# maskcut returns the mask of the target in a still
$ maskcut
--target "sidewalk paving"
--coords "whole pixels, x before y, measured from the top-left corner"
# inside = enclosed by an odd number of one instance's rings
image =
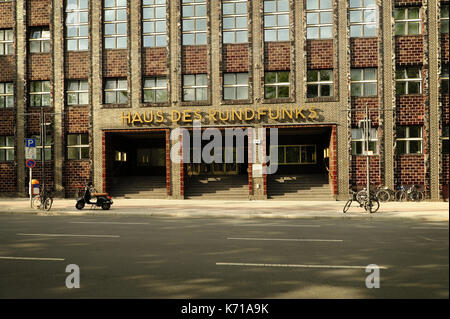
[[[342,211],[346,201],[274,201],[270,200],[250,201],[218,200],[178,200],[156,199],[113,199],[114,203],[109,211],[105,211],[100,208],[90,209],[88,204],[81,212],[75,208],[76,201],[72,199],[55,199],[52,208],[49,212],[34,209],[30,207],[29,199],[23,198],[0,198],[0,213],[13,214],[17,213],[36,214],[49,216],[66,215],[80,216],[85,215],[145,215],[157,217],[202,218],[218,217],[223,218],[406,218],[427,221],[449,221],[449,202],[395,202],[381,203],[379,212],[370,214],[366,212],[355,203],[345,215]]]

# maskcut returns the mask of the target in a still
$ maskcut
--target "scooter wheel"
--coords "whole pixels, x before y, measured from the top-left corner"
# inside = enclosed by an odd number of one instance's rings
[[[85,204],[83,201],[78,201],[80,202],[77,202],[75,206],[78,210],[82,210],[84,208]]]
[[[109,210],[111,205],[109,203],[105,203],[103,204],[102,205],[102,209],[105,210]]]

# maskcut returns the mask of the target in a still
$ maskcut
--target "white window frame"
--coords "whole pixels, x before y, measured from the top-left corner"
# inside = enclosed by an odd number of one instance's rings
[[[405,92],[401,95],[418,94],[422,94],[422,89],[423,91],[422,84],[423,86],[422,75],[422,69],[418,67],[405,67],[407,68],[402,68],[396,72],[396,84],[405,82]],[[412,83],[410,82],[419,83],[419,92],[417,93],[409,93],[409,83]],[[419,78],[408,78],[408,69],[416,69],[418,70]],[[405,76],[405,78],[397,78],[397,72],[398,72],[401,71]],[[399,94],[398,91],[397,94]]]
[[[0,29],[0,56],[3,55],[10,55],[14,54],[13,49],[13,30],[11,29]]]
[[[183,75],[183,101],[187,102],[196,101],[207,101],[208,99],[208,83],[207,74],[194,74],[192,75]],[[191,100],[187,100],[186,98],[186,94],[185,90],[194,90],[195,94],[195,99]],[[192,76],[196,77],[194,78],[195,84],[193,85],[186,85],[186,77],[192,77]],[[203,99],[199,99],[199,92],[205,92],[205,98]],[[204,84],[198,84],[198,77],[201,76],[204,80]]]
[[[144,79],[143,92],[144,90],[143,98],[143,102],[146,103],[164,103],[168,102],[168,92],[167,77],[163,76],[153,76],[151,77],[145,77]],[[148,91],[154,91],[154,95],[152,100],[146,100],[145,97],[145,92]],[[165,92],[165,98],[164,100],[158,101],[158,92]],[[146,86],[147,81],[154,81],[155,85],[153,86]],[[162,80],[164,83],[164,85],[160,85]]]
[[[166,19],[167,11],[167,0],[143,0],[142,7],[142,25],[143,47],[163,47],[167,46],[167,23]],[[147,32],[146,30],[146,25],[153,25],[153,32]],[[148,18],[144,15],[147,10],[153,12],[152,17]],[[157,12],[163,11],[163,17],[157,16]],[[157,28],[163,24],[164,24],[164,31]]]
[[[14,107],[14,84],[11,82],[0,82],[0,109],[3,108],[10,108]],[[12,103],[8,102],[12,100]]]
[[[290,41],[290,15],[289,4],[290,6],[289,0],[264,0],[264,42],[271,42]],[[275,3],[275,11],[270,11],[266,10],[266,4],[270,2]],[[286,25],[280,25],[279,20],[280,16],[287,16],[288,21]],[[280,2],[287,3],[287,10],[283,11],[279,8]],[[267,18],[274,17],[275,21],[274,25],[267,25]],[[268,32],[274,33],[275,36],[274,39],[269,39]],[[285,33],[287,34],[287,38],[280,37],[280,35]]]
[[[104,40],[104,47],[106,50],[111,49],[127,49],[128,45],[128,36],[127,32],[128,32],[127,4],[127,0],[103,0],[103,7],[104,15],[103,28],[104,32],[103,36]],[[121,25],[125,25],[125,33],[118,33],[118,27]],[[107,12],[114,12],[114,19],[106,19]],[[114,33],[107,33],[107,29],[109,25],[114,25]],[[118,19],[118,12],[122,12],[125,11],[125,15],[124,19]],[[109,1],[113,1],[115,5],[107,7],[105,3]],[[125,41],[123,45],[119,47],[119,40],[122,40],[125,39]],[[108,44],[112,38],[114,41],[114,45],[112,46]]]
[[[32,107],[49,107],[51,104],[51,85],[50,81],[46,80],[42,80],[37,81],[30,81],[30,88],[29,95],[30,99],[29,104]],[[40,105],[33,105],[32,102],[32,97],[34,96],[40,96]],[[32,85],[37,83],[39,83],[40,91],[32,91],[32,89],[34,85]],[[44,96],[48,96],[48,104],[43,105],[43,100]],[[48,84],[49,91],[44,91],[44,88],[45,84]]]
[[[222,26],[223,43],[248,43],[248,0],[222,0]],[[237,13],[237,7],[243,6],[245,3],[245,13]],[[233,20],[233,27],[225,27],[226,20]],[[244,27],[237,28],[238,21],[245,19]],[[227,8],[232,8],[233,13],[225,13]],[[243,34],[243,41],[238,41],[238,35]],[[232,35],[232,40],[228,40],[228,35]]]
[[[288,73],[288,79],[290,79],[290,71],[267,71],[266,73],[265,71],[264,90],[264,98],[267,99],[283,99],[290,98],[291,95],[290,90],[290,82],[279,82],[279,79],[280,73],[284,72]],[[289,96],[285,97],[280,97],[279,94],[279,88],[281,87],[288,87]],[[269,73],[275,73],[276,75],[276,81],[273,83],[266,83],[266,78],[268,74]],[[269,88],[272,87],[276,89],[275,92],[275,97],[271,98],[271,97],[268,98],[266,94],[266,88]]]
[[[350,0],[349,9],[350,37],[360,38],[373,37],[377,37],[378,27],[378,7],[376,4],[376,0]],[[352,13],[356,12],[360,12],[361,21],[356,22],[352,22]],[[366,26],[375,26],[375,34],[371,35],[366,35]],[[361,28],[361,35],[355,36],[352,35],[352,30],[356,27]],[[366,21],[366,13],[373,14],[375,21]]]
[[[67,83],[66,97],[67,105],[85,105],[89,104],[89,92],[88,81],[87,79],[84,79],[80,80],[68,80]],[[69,95],[76,95],[77,99],[77,103],[70,103]],[[86,103],[80,103],[80,95],[85,95],[86,97]],[[76,82],[77,87],[76,91],[71,89],[71,84],[75,84]],[[86,84],[86,89],[81,88],[82,84]]]
[[[105,96],[104,100],[104,104],[127,104],[128,102],[128,83],[126,78],[108,78],[106,79],[105,80],[105,87],[104,92]],[[113,102],[107,102],[107,96],[109,92],[114,92],[115,94],[115,101]],[[120,99],[119,95],[123,93],[125,91],[126,101],[120,101]],[[114,84],[113,87],[109,88],[108,89],[108,84]],[[121,87],[120,84],[122,84],[125,83],[127,87]]]
[[[351,72],[361,71],[361,80],[351,80],[351,96],[354,97],[368,97],[377,96],[378,94],[378,86],[377,82],[378,72],[377,68],[353,68],[352,67]],[[365,90],[366,92],[365,85],[366,84],[372,84],[375,83],[376,85],[376,91],[374,95],[366,95]],[[365,77],[366,70],[375,70],[375,79],[367,80],[366,79],[366,75]],[[352,89],[353,85],[357,85],[358,84],[362,85],[361,86],[361,95],[352,95],[353,91]]]
[[[87,136],[87,137],[89,141],[89,134],[87,133],[79,133],[75,134],[68,134],[67,137],[67,159],[70,160],[85,160],[90,158],[89,143],[87,144],[82,144],[82,136]],[[69,150],[72,149],[77,149],[77,158],[69,158]],[[74,144],[69,144],[69,137],[71,136],[76,136],[77,140],[78,141]],[[82,153],[82,149],[88,149],[88,156],[83,158]]]
[[[208,30],[207,21],[208,10],[207,7],[207,0],[182,0],[182,45],[206,45],[208,41],[207,28]],[[185,9],[192,6],[193,8],[194,16],[185,16],[184,13]],[[197,29],[197,21],[204,20],[205,25],[204,29],[201,28]],[[204,8],[206,14],[197,16],[197,13],[200,8]],[[193,29],[187,29],[186,26],[188,22],[193,22]],[[188,36],[193,36],[193,43],[189,43],[187,40]]]
[[[65,19],[66,47],[67,51],[85,51],[89,50],[89,45],[88,41],[89,35],[89,5],[88,0],[67,0],[66,2]],[[73,28],[76,29],[77,35],[69,35],[69,28]],[[80,35],[81,31],[79,30],[85,30],[86,35]],[[86,21],[81,21],[81,16],[85,16]],[[81,3],[85,4],[87,6],[81,8]],[[81,48],[81,43],[85,44],[83,48]],[[76,45],[73,49],[72,47],[72,43]],[[73,16],[77,18],[74,19],[70,18]]]
[[[395,28],[394,33],[396,36],[413,35],[421,35],[422,33],[422,11],[421,7],[403,7],[399,8],[395,8],[394,11],[394,18],[396,15],[396,11],[404,10],[405,12],[405,19],[395,19]],[[416,24],[418,22],[419,27],[418,32],[418,33],[409,34],[409,24],[412,23]],[[408,15],[409,14],[409,10],[414,8],[415,9],[419,9],[419,17],[410,19]],[[401,34],[397,34],[397,23],[405,23],[405,32]]]
[[[4,152],[4,159],[0,158],[0,162],[9,161],[14,161],[15,159],[15,148],[14,144],[15,138],[14,136],[0,136],[0,140],[5,141],[0,144],[4,144],[4,146],[0,146],[0,154]],[[10,154],[12,149],[12,157]]]
[[[366,143],[364,133],[364,129],[362,128],[352,128],[351,130],[352,136],[351,140],[352,144],[352,155],[355,156],[362,155],[366,155]],[[378,155],[379,153],[378,132],[378,128],[371,128],[370,132],[369,141],[369,151],[373,151],[373,155]],[[355,146],[354,148],[354,143],[361,143],[361,153],[357,152],[357,148]],[[374,144],[374,149],[371,149],[371,142],[373,146]]]
[[[305,8],[306,12],[306,35],[307,39],[331,39],[333,36],[334,17],[333,16],[333,1],[330,1],[331,7],[322,7],[322,0],[317,0],[318,4],[319,4],[317,8],[308,7],[308,0],[306,0]],[[330,14],[332,21],[329,23],[321,23],[321,18],[320,16],[324,13]],[[310,16],[315,15],[313,14],[318,14],[319,23],[312,23],[308,22]],[[310,36],[309,30],[314,28],[318,28],[318,36]],[[331,30],[331,34],[328,36],[324,35],[323,37],[321,30],[324,28],[328,28]]]
[[[331,69],[322,69],[320,70],[307,70],[307,73],[312,72],[317,72],[317,81],[308,81],[307,79],[307,93],[308,91],[308,86],[314,85],[318,86],[318,95],[313,97],[306,96],[308,97],[306,98],[326,97],[328,97],[333,96],[334,92],[333,87],[333,70]],[[323,71],[327,71],[331,72],[330,79],[331,80],[324,81],[326,80],[321,80],[321,75]],[[322,86],[329,86],[330,88],[330,95],[326,95],[322,96],[321,94],[321,90]],[[307,78],[308,80],[308,75]]]
[[[423,154],[423,126],[417,125],[414,125],[410,126],[400,126],[401,127],[405,127],[405,137],[401,137],[401,138],[397,137],[396,139],[397,149],[397,154],[400,155],[419,154]],[[420,141],[420,153],[410,153],[410,142],[413,141]],[[409,134],[411,126],[412,127],[420,127],[420,136],[418,137],[409,137],[410,133]],[[405,142],[405,153],[399,153],[398,142]],[[399,127],[397,129],[397,136],[398,134]]]
[[[238,100],[248,100],[249,96],[249,82],[248,73],[244,72],[240,72],[242,73],[224,73],[223,76],[223,100],[229,101]],[[247,97],[243,98],[238,98],[238,89],[240,89],[241,88],[246,88]],[[244,83],[238,83],[239,81],[239,75],[245,75],[246,77],[246,82]],[[226,98],[226,91],[232,91],[233,93],[234,98]],[[227,81],[232,77],[232,81]]]
[[[50,32],[48,27],[34,27],[30,29],[30,34],[29,43],[30,53],[49,53],[51,49],[50,46]],[[33,48],[33,43],[39,43],[39,51],[35,51],[31,48]],[[39,37],[35,38],[32,37],[35,32],[39,32],[40,33]],[[43,35],[44,33],[49,36],[48,37]]]

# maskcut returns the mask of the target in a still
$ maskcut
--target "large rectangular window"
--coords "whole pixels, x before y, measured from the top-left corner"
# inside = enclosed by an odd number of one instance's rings
[[[144,86],[143,90],[144,92],[144,96],[143,100],[147,103],[162,103],[168,101],[167,82],[167,77],[146,77],[144,80]]]
[[[110,79],[106,79],[105,84],[105,104],[124,104],[128,103],[128,86],[127,79],[117,78],[112,78]]]
[[[397,126],[397,154],[423,154],[423,130],[422,126]]]
[[[377,68],[364,68],[362,69],[351,69],[351,96],[356,97],[377,96]]]
[[[350,6],[349,10],[350,20],[350,37],[373,37],[377,36],[377,6],[375,0],[350,0]]]
[[[361,128],[352,128],[351,131],[352,136],[351,145],[352,155],[367,155],[366,148],[367,150],[366,141],[364,135],[364,130]],[[371,128],[369,135],[369,151],[373,151],[373,154],[378,154],[378,133],[377,128]]]
[[[13,136],[0,136],[0,161],[14,161],[14,143],[15,137]]]
[[[50,81],[31,81],[30,84],[30,93],[29,91],[30,106],[35,107],[43,107],[50,106]]]
[[[445,154],[449,154],[449,126],[447,125],[445,126],[443,126],[442,131],[442,139],[441,137],[442,143],[442,153]]]
[[[290,37],[289,36],[289,18],[290,20],[289,0],[265,0],[264,3],[264,41],[268,42],[279,41],[289,41]]]
[[[143,47],[163,47],[167,45],[166,24],[166,0],[143,0],[142,16],[143,32]]]
[[[127,0],[104,0],[104,41],[105,49],[127,49]]]
[[[88,0],[67,0],[66,7],[66,45],[68,51],[79,51],[88,50]]]
[[[224,100],[244,100],[248,99],[249,84],[248,83],[248,73],[225,73],[223,83]]]
[[[89,101],[88,88],[88,80],[70,80],[67,84],[67,90],[66,94],[67,102],[68,105],[87,105]]]
[[[70,160],[74,160],[89,159],[89,134],[67,134],[67,158]]]
[[[422,94],[422,80],[421,69],[417,67],[413,67],[409,68],[399,68],[396,72],[396,95],[418,94]]]
[[[307,35],[307,39],[328,39],[332,38],[333,21],[332,10],[332,0],[306,0],[306,13]]]
[[[442,65],[441,74],[441,79],[440,77],[441,83],[441,93],[445,94],[449,94],[449,64],[444,64]]]
[[[0,29],[0,55],[9,55],[13,54],[13,33],[12,29]]]
[[[44,148],[45,160],[49,162],[52,158],[52,138],[50,134],[47,130],[46,135],[46,140]],[[30,138],[32,138],[36,140],[36,160],[40,161],[42,157],[42,145],[41,140],[39,135],[35,135]]]
[[[266,99],[283,98],[287,98],[290,96],[290,92],[289,71],[281,71],[277,72],[265,72],[264,81],[265,82],[264,87],[264,96]]]
[[[203,101],[207,100],[207,74],[197,74],[195,75],[183,75],[183,101]]]
[[[441,15],[440,19],[441,27],[441,33],[449,33],[449,6],[448,4],[446,5],[441,5]]]
[[[223,33],[223,43],[244,43],[248,42],[248,24],[247,13],[248,9],[247,6],[248,0],[223,0],[222,3],[222,11]]]
[[[0,108],[10,108],[14,107],[14,92],[13,83],[9,82],[0,82]]]
[[[46,53],[50,52],[50,32],[48,27],[39,27],[37,28],[32,28],[30,31],[29,43],[30,47],[30,52],[33,53]]]
[[[271,146],[270,152],[278,152],[278,165],[289,165],[312,164],[317,164],[316,145],[279,145],[277,146]]]
[[[395,35],[416,35],[421,34],[421,12],[420,7],[408,7],[404,8],[394,8],[395,28]]]
[[[182,45],[207,45],[207,13],[206,0],[182,0]]]
[[[324,97],[333,96],[333,70],[307,70],[307,98]]]

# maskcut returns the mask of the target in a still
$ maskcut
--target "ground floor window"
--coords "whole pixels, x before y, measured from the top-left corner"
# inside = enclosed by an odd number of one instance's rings
[[[275,152],[278,151],[278,165],[284,165],[307,164],[316,164],[317,160],[316,149],[316,145],[280,145],[276,146],[271,146],[271,152]]]
[[[14,136],[0,136],[0,161],[13,161],[14,159]]]
[[[364,133],[362,128],[352,128],[352,155],[366,155],[366,145],[364,137]],[[369,136],[369,151],[373,151],[373,154],[378,154],[378,133],[376,128],[371,128]]]
[[[397,126],[397,153],[401,155],[402,154],[423,154],[423,131],[422,126]]]
[[[72,160],[89,159],[89,137],[87,133],[85,134],[68,134],[67,138],[68,158],[70,160]]]

